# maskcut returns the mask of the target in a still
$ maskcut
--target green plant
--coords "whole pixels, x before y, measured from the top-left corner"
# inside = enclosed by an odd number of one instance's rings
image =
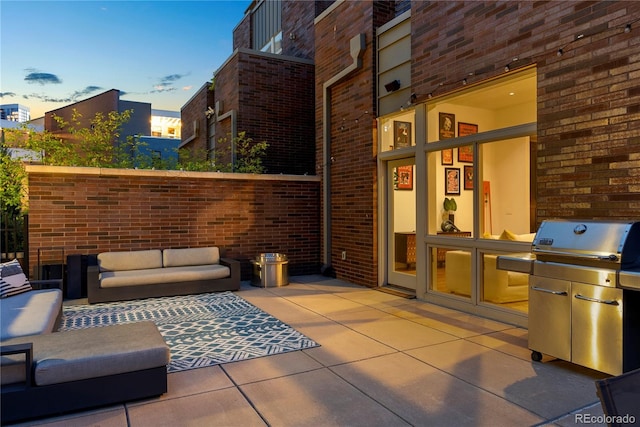
[[[447,198],[445,197],[443,204],[443,209],[447,212],[455,212],[457,209],[457,204],[454,198]]]
[[[24,185],[26,178],[26,173],[22,161],[17,158],[12,158],[8,147],[3,144],[0,147],[0,201],[2,212],[6,212],[12,215],[17,215],[26,211],[26,205],[23,203],[26,198],[26,188]]]
[[[12,158],[10,150],[4,143],[4,128],[2,131],[3,142],[0,146],[0,200],[2,233],[0,240],[2,244],[1,250],[4,259],[5,255],[10,258],[16,256],[16,253],[24,250],[25,239],[24,238],[24,216],[27,211],[25,182],[27,177],[22,161],[18,158]]]
[[[264,141],[260,142],[256,142],[251,138],[246,136],[246,132],[242,131],[235,137],[231,141],[230,145],[225,138],[219,140],[219,145],[224,148],[216,150],[214,158],[215,170],[223,172],[251,173],[256,174],[266,173],[266,169],[262,163],[263,159],[266,155],[268,144]],[[235,149],[235,163],[231,155],[231,151],[232,145]]]

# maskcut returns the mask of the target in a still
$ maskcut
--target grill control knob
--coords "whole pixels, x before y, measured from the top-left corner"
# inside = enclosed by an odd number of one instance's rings
[[[576,226],[575,226],[573,230],[575,234],[580,235],[580,234],[584,234],[587,230],[587,226],[584,224],[580,224]]]

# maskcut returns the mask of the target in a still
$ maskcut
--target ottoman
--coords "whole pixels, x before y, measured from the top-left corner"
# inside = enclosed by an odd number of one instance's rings
[[[169,362],[169,349],[154,323],[150,322],[129,323],[9,339],[2,342],[2,368],[1,417],[3,422],[7,422],[44,416],[161,395],[167,391],[167,377],[166,366]]]

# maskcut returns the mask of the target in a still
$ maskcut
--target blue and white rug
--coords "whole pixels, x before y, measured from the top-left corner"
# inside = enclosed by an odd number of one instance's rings
[[[171,356],[168,372],[175,372],[310,348],[318,346],[314,341],[238,296],[231,292],[224,292],[184,296],[155,298],[122,302],[85,305],[64,306],[61,330],[70,330],[149,320],[154,322],[170,348]]]

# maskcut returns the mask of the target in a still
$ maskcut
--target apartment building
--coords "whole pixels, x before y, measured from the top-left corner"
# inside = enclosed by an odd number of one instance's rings
[[[45,113],[44,122],[44,129],[65,138],[65,134],[54,117],[58,117],[69,123],[73,116],[74,110],[81,114],[80,126],[90,126],[90,122],[98,112],[105,116],[110,112],[114,111],[120,113],[129,110],[133,111],[129,120],[123,124],[121,131],[121,141],[125,141],[128,136],[137,136],[154,157],[160,159],[165,159],[177,157],[177,150],[180,144],[181,130],[181,122],[179,113],[171,111],[151,109],[151,103],[124,100],[120,99],[121,92],[115,88],[83,100]]]
[[[270,144],[267,162],[268,173],[316,174],[322,177],[322,250],[317,259],[324,272],[368,287],[392,287],[427,301],[523,325],[527,322],[528,298],[523,278],[495,270],[495,257],[501,253],[529,251],[532,235],[543,220],[552,218],[637,219],[640,208],[640,76],[639,70],[640,3],[623,1],[502,2],[488,1],[356,1],[308,2],[264,0],[252,2],[234,32],[234,53],[215,73],[214,93],[200,91],[198,108],[183,107],[185,127],[203,132],[211,150],[222,137],[243,131]]]

